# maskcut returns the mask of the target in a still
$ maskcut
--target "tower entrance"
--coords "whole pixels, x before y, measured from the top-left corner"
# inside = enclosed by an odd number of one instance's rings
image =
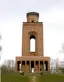
[[[34,61],[31,61],[31,72],[34,73]]]

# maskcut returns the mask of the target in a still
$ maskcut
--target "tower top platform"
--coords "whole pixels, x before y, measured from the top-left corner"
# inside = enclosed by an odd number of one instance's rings
[[[39,13],[35,12],[29,12],[25,15],[27,15],[27,22],[38,22],[39,20]]]

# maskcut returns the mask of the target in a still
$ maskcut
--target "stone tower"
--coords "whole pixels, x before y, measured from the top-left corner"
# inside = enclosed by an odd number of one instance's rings
[[[23,22],[22,31],[22,56],[20,57],[16,57],[16,71],[21,71],[19,70],[26,72],[26,73],[35,72],[46,71],[50,71],[50,58],[48,57],[44,57],[44,53],[43,42],[44,37],[43,39],[43,23],[41,22],[39,22],[39,13],[35,12],[31,12],[27,13],[26,17],[27,15],[27,22]],[[30,51],[30,41],[32,38],[35,39],[35,51],[33,52]]]

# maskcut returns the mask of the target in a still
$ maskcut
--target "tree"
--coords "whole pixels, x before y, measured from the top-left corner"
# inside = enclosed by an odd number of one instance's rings
[[[50,70],[53,74],[55,72],[56,68],[55,64],[55,60],[51,58],[50,61]]]
[[[2,48],[1,44],[0,47],[0,53],[2,49]],[[0,41],[1,39],[1,34],[0,36]],[[0,60],[1,58],[1,53],[0,55]]]
[[[2,49],[1,44],[0,46],[0,52]],[[0,36],[0,41],[1,39],[1,34]]]
[[[64,43],[63,41],[61,48],[60,53],[64,53]]]
[[[1,71],[10,72],[11,71],[15,71],[15,64],[14,60],[4,60],[4,62],[1,68]]]

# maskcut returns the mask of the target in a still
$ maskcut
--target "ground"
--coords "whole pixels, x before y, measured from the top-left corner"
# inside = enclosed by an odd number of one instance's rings
[[[43,75],[32,75],[34,74],[30,75],[26,75],[22,76],[22,75],[18,73],[14,73],[10,72],[12,73],[2,73],[1,76],[1,82],[64,82],[64,75],[57,75],[53,74]]]

